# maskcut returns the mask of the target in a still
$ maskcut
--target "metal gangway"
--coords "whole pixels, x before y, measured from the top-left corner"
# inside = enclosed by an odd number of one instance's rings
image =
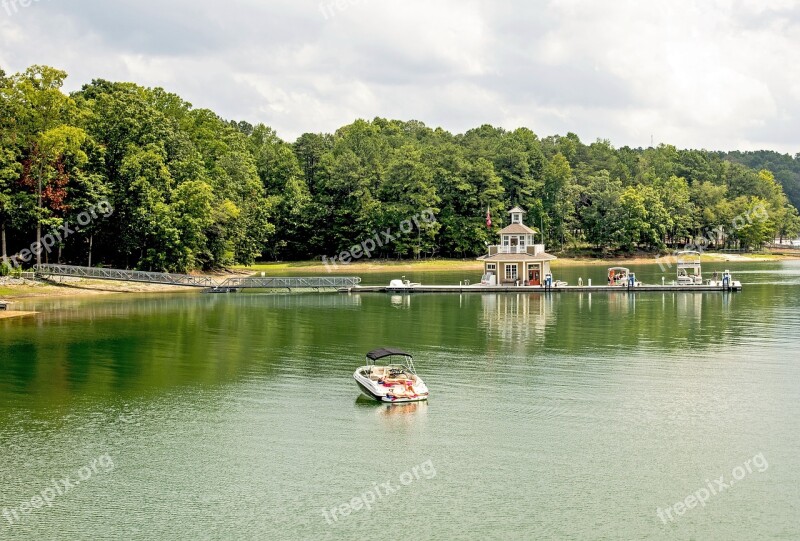
[[[351,288],[357,285],[361,282],[361,278],[355,277],[244,277],[240,278],[229,278],[223,281],[219,286],[220,288],[237,289],[334,289]]]
[[[302,289],[337,289],[354,287],[360,283],[361,279],[357,277],[304,277],[296,278],[274,277],[247,277],[229,278],[219,282],[210,277],[144,271],[48,264],[42,264],[35,267],[36,275],[44,277],[70,277],[92,279],[135,282],[203,288],[216,292],[223,291],[233,291],[243,289],[285,289],[289,290]]]

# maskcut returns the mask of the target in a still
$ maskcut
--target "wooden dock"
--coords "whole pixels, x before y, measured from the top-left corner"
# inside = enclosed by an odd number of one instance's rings
[[[728,292],[741,291],[741,286],[724,287],[720,286],[698,285],[642,285],[633,287],[621,286],[562,286],[558,287],[528,286],[512,286],[452,285],[393,287],[385,286],[358,286],[340,289],[340,293],[389,293],[400,294],[423,293],[457,293],[461,294],[472,293],[482,294],[505,293],[527,293],[531,294],[544,293],[639,293],[658,292],[681,293],[712,292]]]

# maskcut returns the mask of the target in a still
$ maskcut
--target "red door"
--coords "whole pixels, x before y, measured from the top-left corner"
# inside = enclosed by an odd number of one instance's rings
[[[529,285],[536,286],[542,285],[541,284],[540,270],[531,269],[529,272]]]

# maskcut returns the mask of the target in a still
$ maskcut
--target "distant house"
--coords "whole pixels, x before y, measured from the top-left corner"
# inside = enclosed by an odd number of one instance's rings
[[[558,258],[546,253],[544,244],[535,244],[535,237],[538,232],[524,224],[525,210],[515,206],[509,213],[511,217],[511,223],[499,232],[501,244],[488,246],[488,254],[479,258],[484,264],[484,275],[490,275],[495,277],[493,283],[497,285],[526,285],[537,286],[542,285],[545,275],[551,273],[550,262]]]

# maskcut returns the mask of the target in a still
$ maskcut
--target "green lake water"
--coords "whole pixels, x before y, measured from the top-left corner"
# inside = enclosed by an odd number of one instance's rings
[[[20,308],[42,312],[34,319],[0,321],[0,514],[0,539],[478,539],[800,539],[800,262],[705,265],[705,274],[730,268],[745,286],[742,293],[470,294],[395,296],[384,294],[177,294],[26,301]],[[432,391],[429,403],[390,407],[362,400],[351,376],[368,350],[388,344],[414,352],[418,371]],[[557,277],[575,284],[579,276],[603,285],[605,268],[577,267],[557,271]],[[453,272],[406,276],[428,284],[479,280],[479,274]],[[661,283],[662,271],[655,265],[633,266],[642,282]],[[366,276],[364,283],[386,283],[397,275]]]

